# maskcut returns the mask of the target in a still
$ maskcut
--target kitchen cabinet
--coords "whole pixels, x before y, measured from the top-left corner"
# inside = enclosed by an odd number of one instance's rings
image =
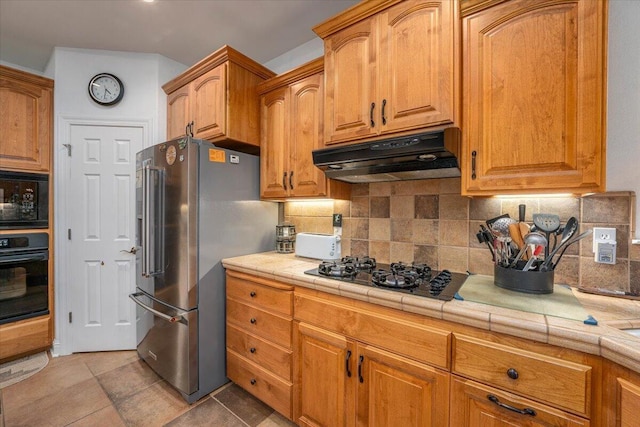
[[[418,130],[439,125],[450,125],[458,122],[459,72],[459,47],[458,0],[409,0],[405,1],[375,1],[363,2],[313,29],[325,42],[325,144],[348,142]]]
[[[293,286],[228,270],[226,280],[227,298],[226,302],[227,320],[226,336],[227,358],[227,376],[237,384],[291,420],[292,392],[292,309]]]
[[[471,380],[467,381],[463,378],[453,379],[452,394],[452,425],[468,426],[483,425],[489,416],[503,418],[505,423],[536,425],[565,425],[569,426],[588,425],[591,417],[593,370],[588,357],[569,360],[515,346],[467,335],[454,333],[452,357],[452,373]]]
[[[323,122],[323,59],[319,58],[289,72],[270,79],[259,85],[261,112],[261,195],[262,199],[281,199],[299,197],[326,197],[350,199],[350,184],[327,179],[322,171],[313,164],[312,151],[323,146],[322,128]]]
[[[258,155],[260,143],[259,102],[256,87],[260,82],[274,76],[273,72],[228,46],[224,46],[164,85],[163,89],[167,95],[167,138],[172,139],[191,133],[197,138],[209,140],[218,146]]]
[[[347,425],[378,426],[400,425],[405,426],[448,426],[449,373],[411,357],[406,353],[417,355],[419,359],[432,360],[439,364],[447,364],[448,344],[448,331],[428,328],[409,322],[401,316],[394,318],[316,297],[311,293],[296,289],[295,303],[296,333],[296,369],[294,419],[299,425],[343,426]],[[423,346],[425,354],[417,354],[411,350]]]
[[[586,427],[590,425],[589,421],[571,414],[526,398],[475,382],[452,375],[451,388],[451,426],[462,427],[483,427],[493,425],[538,427],[551,426],[574,427]]]
[[[623,367],[612,362],[605,362],[605,370],[603,392],[603,396],[602,400],[605,406],[604,415],[602,425],[612,427],[637,427],[640,411],[640,374]]]
[[[53,100],[53,80],[3,66],[0,66],[0,109],[2,113],[0,117],[0,133],[2,140],[0,147],[0,169],[27,172],[49,172],[51,168],[50,152],[52,141]]]
[[[583,193],[605,191],[606,28],[607,1],[565,0],[551,2],[544,0],[511,0],[502,2],[486,2],[468,1],[462,3],[462,84],[463,114],[462,195],[486,195],[541,192]]]

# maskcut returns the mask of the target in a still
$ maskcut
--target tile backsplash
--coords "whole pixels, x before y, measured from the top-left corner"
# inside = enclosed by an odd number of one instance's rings
[[[285,220],[295,224],[297,232],[333,233],[332,214],[343,213],[343,255],[363,256],[368,255],[383,263],[399,261],[426,263],[438,269],[493,275],[493,266],[490,252],[486,246],[478,242],[476,234],[487,219],[506,213],[517,220],[519,204],[526,204],[526,221],[531,225],[533,213],[554,213],[559,215],[563,223],[573,215],[580,221],[579,232],[597,227],[612,227],[617,229],[617,257],[615,265],[594,263],[591,235],[567,250],[556,270],[555,281],[573,286],[625,291],[640,294],[640,246],[630,244],[633,235],[635,196],[634,192],[611,192],[581,197],[565,196],[507,198],[489,197],[466,197],[460,195],[460,180],[456,178],[441,179],[361,184],[353,185],[351,201],[286,202],[284,208]]]

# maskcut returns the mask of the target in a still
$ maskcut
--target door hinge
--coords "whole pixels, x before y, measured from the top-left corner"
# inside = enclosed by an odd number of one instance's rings
[[[69,312],[68,315],[68,322],[71,323],[72,323],[72,312]]]
[[[69,227],[68,232],[68,240],[71,240],[71,230]]]
[[[68,155],[68,157],[71,157],[72,148],[71,144],[61,144],[67,149]]]

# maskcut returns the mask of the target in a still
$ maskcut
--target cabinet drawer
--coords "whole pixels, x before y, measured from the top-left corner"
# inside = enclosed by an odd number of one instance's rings
[[[234,382],[280,413],[291,419],[292,384],[279,378],[251,362],[241,357],[233,351],[227,350],[227,376]]]
[[[588,420],[543,404],[472,381],[453,377],[451,384],[451,414],[450,425],[458,427],[499,425],[504,426],[530,426],[587,427],[591,424]]]
[[[558,406],[585,415],[589,414],[592,367],[471,337],[455,334],[454,339],[453,363],[452,371],[456,373]]]
[[[253,334],[257,335],[286,348],[291,350],[292,324],[292,319],[259,309],[227,297],[227,322]]]
[[[286,350],[267,341],[261,338],[248,333],[231,325],[227,325],[227,333],[226,342],[227,348],[232,350],[247,359],[281,377],[291,382],[292,377],[291,372],[292,350]]]
[[[405,320],[400,314],[396,317],[326,302],[318,298],[296,295],[295,300],[295,319],[306,322],[379,347],[447,370],[449,366],[450,332]]]
[[[276,289],[247,280],[241,279],[228,275],[226,288],[227,296],[265,309],[274,311],[291,316],[292,314],[292,304],[293,292],[284,290]]]

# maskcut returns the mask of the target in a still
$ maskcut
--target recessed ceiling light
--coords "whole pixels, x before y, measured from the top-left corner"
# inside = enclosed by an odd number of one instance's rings
[[[143,0],[143,2],[151,3],[155,1],[153,0]]]

